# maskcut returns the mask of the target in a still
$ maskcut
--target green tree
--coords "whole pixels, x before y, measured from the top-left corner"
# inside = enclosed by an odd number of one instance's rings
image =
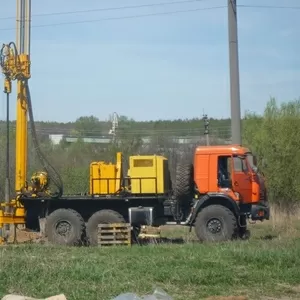
[[[101,130],[100,123],[98,118],[94,116],[85,116],[78,118],[75,123],[75,129],[77,133],[77,135],[82,136],[88,137],[95,136],[99,136],[101,135],[100,130]]]
[[[259,157],[259,167],[265,173],[267,180],[267,184],[269,191],[270,200],[274,203],[289,211],[291,211],[295,205],[300,203],[300,154],[299,150],[300,146],[300,100],[292,101],[278,105],[275,99],[271,99],[267,104],[263,117],[248,114],[244,126],[244,130],[245,144],[250,146]]]

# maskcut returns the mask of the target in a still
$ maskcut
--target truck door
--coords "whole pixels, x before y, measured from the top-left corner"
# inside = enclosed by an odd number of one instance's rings
[[[251,203],[252,199],[252,182],[250,169],[248,167],[247,161],[245,158],[238,156],[233,156],[233,174],[232,178],[233,182],[233,190],[241,195],[241,199],[242,198],[244,203]]]

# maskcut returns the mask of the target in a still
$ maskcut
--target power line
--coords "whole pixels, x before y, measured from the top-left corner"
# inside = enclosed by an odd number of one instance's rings
[[[32,14],[32,16],[37,17],[43,17],[61,15],[66,15],[82,13],[89,13],[107,11],[122,10],[140,8],[150,7],[161,6],[165,6],[179,4],[191,3],[208,1],[210,0],[185,0],[183,1],[179,1],[163,2],[155,3],[140,5],[122,6],[118,7],[100,8],[84,10],[80,10],[61,12],[44,13],[36,14]],[[243,5],[239,4],[241,5],[237,5],[238,7],[253,8],[262,8],[283,9],[294,9],[299,10],[300,8],[299,6],[279,6],[269,5],[271,6],[265,5]],[[1,17],[0,20],[16,19],[14,18],[16,17],[11,16],[9,17]]]
[[[164,6],[178,4],[191,3],[196,2],[200,2],[209,1],[207,0],[186,0],[182,1],[183,0],[179,1],[163,2],[147,4],[139,5],[122,6],[118,7],[100,8],[84,10],[69,11],[63,12],[42,13],[38,14],[32,14],[32,16],[37,17],[53,16],[58,15],[64,15],[82,13],[89,13],[107,11],[121,10],[138,8],[151,7],[160,6]],[[0,20],[12,19],[16,18],[11,16],[12,17],[1,17]]]
[[[204,8],[200,8],[184,10],[179,10],[166,12],[156,13],[147,14],[135,15],[120,17],[115,17],[105,18],[90,20],[75,21],[65,22],[46,24],[37,25],[33,25],[30,27],[38,28],[45,27],[49,27],[60,26],[77,24],[90,23],[105,21],[116,20],[130,19],[147,17],[156,16],[168,15],[180,13],[184,13],[200,11],[218,9],[225,8],[228,6],[224,5],[222,6],[208,7]],[[17,28],[0,28],[0,32],[1,31],[15,30]]]
[[[151,130],[146,129],[142,130],[130,130],[126,132],[119,132],[117,137],[122,137],[145,136],[157,136],[157,135],[161,136],[165,134],[169,136],[172,135],[194,135],[198,136],[202,132],[202,128],[201,127],[188,130],[177,129],[167,130]],[[95,131],[85,130],[87,131],[80,130],[76,130],[76,134],[70,130],[64,130],[58,129],[46,130],[36,129],[37,134],[50,135],[59,135],[74,136],[78,134],[80,135],[84,135],[87,137],[108,137],[107,131],[101,130]],[[209,131],[213,134],[227,134],[231,132],[231,128],[219,128],[212,127]],[[12,128],[11,131],[15,133],[16,128]],[[0,133],[5,130],[0,129]]]
[[[201,126],[199,123],[198,127],[184,128],[169,128],[161,129],[163,128],[158,129],[150,128],[142,128],[138,129],[132,128],[119,128],[119,133],[142,133],[146,132],[148,133],[150,132],[157,133],[182,132],[194,132],[192,131],[198,132]],[[71,128],[56,127],[44,128],[38,128],[37,126],[36,130],[40,132],[49,133],[57,131],[64,132],[69,132],[75,130],[79,133],[81,132],[90,133],[92,134],[97,133],[106,132],[108,128],[100,129],[91,129],[87,130],[81,129],[76,129],[75,127]],[[222,126],[218,125],[220,126],[213,126],[212,125],[211,130],[217,130],[222,131],[230,129],[230,125],[226,125]],[[10,125],[11,130],[15,130],[17,126]],[[0,126],[0,132],[6,130],[3,125],[2,129]]]
[[[285,9],[300,10],[300,6],[277,6],[269,5],[271,6],[265,5],[237,5],[237,7],[248,8],[257,8],[274,9]]]
[[[146,130],[157,131],[161,131],[165,132],[170,131],[185,130],[183,131],[193,130],[197,130],[199,126],[202,126],[202,120],[199,121],[201,122],[199,122],[193,126],[189,127],[188,126],[168,128],[163,128],[143,127],[142,125],[138,126],[131,126],[127,127],[120,125],[119,126],[119,130],[130,130],[136,132],[136,131],[140,131],[142,132]],[[75,123],[73,123],[73,126],[69,127],[70,128],[63,126],[67,123],[65,123],[61,127],[54,124],[48,127],[44,127],[38,123],[40,121],[36,121],[37,130],[51,131],[52,130],[80,130],[80,128],[75,128],[77,127]],[[90,129],[89,128],[89,132],[99,132],[104,130],[105,131],[109,129],[110,127],[108,123],[107,126],[102,126],[105,124],[98,124],[100,128]],[[215,129],[217,129],[230,128],[230,124],[223,124],[225,125],[215,124],[215,125],[210,123],[211,126]],[[5,124],[2,120],[0,127],[0,130],[5,129]],[[11,124],[10,126],[12,129],[17,127],[16,126],[15,124]],[[166,124],[170,127],[172,127],[172,125],[170,124]],[[86,129],[82,129],[83,132]]]
[[[61,15],[66,15],[82,13],[89,13],[107,11],[122,10],[140,8],[150,7],[161,6],[165,6],[179,4],[191,3],[208,1],[210,0],[186,0],[182,1],[163,2],[148,4],[140,5],[122,6],[118,7],[100,8],[84,10],[79,10],[62,12],[42,13],[36,14],[32,14],[32,16],[37,17],[43,17]],[[299,6],[277,6],[269,5],[271,6],[265,5],[243,5],[239,4],[241,5],[237,5],[237,7],[252,8],[262,8],[283,9],[294,9],[299,10],[300,8]],[[9,17],[1,17],[0,20],[16,19],[14,18],[16,17],[11,16]]]
[[[120,17],[114,17],[95,19],[91,20],[73,21],[54,23],[47,24],[33,25],[30,27],[36,28],[49,27],[70,25],[79,24],[100,22],[103,21],[122,20],[155,16],[170,15],[172,14],[194,12],[199,11],[218,9],[225,8],[228,6],[224,5],[223,6],[219,6],[200,8],[183,10],[179,10],[166,12],[135,15]],[[165,3],[160,3],[140,5],[109,8],[96,9],[92,10],[73,11],[63,12],[57,12],[51,13],[37,14],[34,16],[47,16],[60,15],[80,13],[85,13],[99,11],[120,10],[124,9],[137,8],[149,7],[160,6],[183,3],[190,3],[195,2],[206,1],[208,0],[186,0],[184,1],[176,1]],[[256,5],[237,5],[237,7],[246,8],[255,8],[278,9],[285,9],[300,10],[300,6],[278,6]],[[15,26],[10,28],[0,28],[0,31],[4,31],[15,30]],[[0,20],[11,19],[15,17],[3,17],[5,18],[0,18]]]

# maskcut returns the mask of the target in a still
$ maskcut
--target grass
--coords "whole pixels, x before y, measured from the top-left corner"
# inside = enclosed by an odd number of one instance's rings
[[[152,293],[155,287],[161,287],[176,299],[204,299],[210,296],[246,295],[251,299],[280,299],[284,297],[300,299],[300,221],[298,217],[291,218],[283,217],[277,214],[272,220],[266,223],[252,226],[253,237],[248,241],[241,241],[219,244],[201,244],[197,243],[152,245],[144,246],[101,248],[70,248],[31,244],[5,246],[0,249],[1,260],[0,277],[0,297],[8,293],[17,293],[39,298],[64,293],[68,300],[77,299],[111,299],[121,293],[132,292],[140,294]],[[165,229],[165,235],[175,237],[182,234],[186,240],[193,240],[193,234],[188,234],[186,228],[173,230]]]

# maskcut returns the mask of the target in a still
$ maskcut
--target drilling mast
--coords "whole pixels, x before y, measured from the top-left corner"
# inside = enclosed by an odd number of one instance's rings
[[[28,130],[28,121],[27,108],[28,110],[27,94],[25,88],[26,81],[30,78],[30,46],[31,24],[31,0],[17,0],[17,19],[16,46],[19,57],[24,70],[24,75],[21,71],[20,77],[17,81],[17,100],[16,145],[16,160],[15,189],[17,194],[20,194],[26,183],[27,167],[27,152]]]
[[[0,54],[0,61],[2,72],[5,76],[4,83],[4,92],[7,97],[7,105],[9,105],[9,98],[12,88],[12,81],[17,80],[17,96],[16,119],[16,151],[15,190],[16,194],[14,199],[10,201],[9,186],[9,139],[7,143],[7,167],[5,187],[5,203],[1,203],[0,216],[0,230],[1,228],[0,244],[8,237],[8,233],[3,230],[3,225],[8,225],[4,228],[9,230],[9,224],[25,224],[25,212],[22,206],[18,201],[23,189],[26,189],[27,161],[28,129],[28,92],[27,94],[28,81],[30,77],[30,46],[31,24],[31,0],[16,0],[16,43],[11,42],[2,46]],[[7,129],[9,129],[9,119],[7,115]],[[7,107],[7,113],[9,113],[9,107]],[[8,131],[7,138],[10,136]]]

